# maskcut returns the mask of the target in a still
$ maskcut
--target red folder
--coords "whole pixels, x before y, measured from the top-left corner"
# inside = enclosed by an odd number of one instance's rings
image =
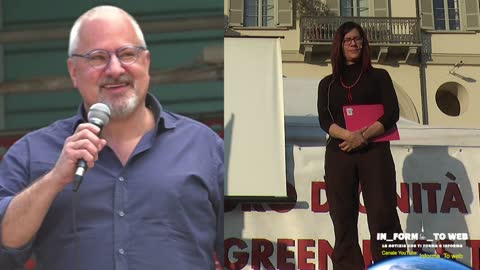
[[[349,105],[343,106],[343,111],[346,127],[349,131],[355,131],[363,128],[364,127],[369,126],[379,119],[384,113],[384,109],[382,104],[372,104],[368,105]],[[399,140],[400,138],[397,127],[395,126],[382,134],[376,137],[372,140],[373,142],[388,141],[395,140]]]

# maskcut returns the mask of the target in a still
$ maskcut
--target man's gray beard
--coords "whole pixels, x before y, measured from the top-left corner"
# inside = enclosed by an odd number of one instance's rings
[[[105,104],[110,107],[111,113],[111,118],[122,118],[129,115],[138,107],[139,103],[139,99],[135,92],[133,95],[129,97],[124,101],[119,104],[118,102],[111,102],[107,99],[101,98],[101,102]]]

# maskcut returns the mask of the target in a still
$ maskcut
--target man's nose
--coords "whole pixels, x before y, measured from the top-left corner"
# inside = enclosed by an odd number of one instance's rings
[[[114,76],[122,74],[126,71],[125,70],[121,62],[118,57],[114,54],[110,56],[111,57],[107,67],[106,68],[106,73],[111,75]]]

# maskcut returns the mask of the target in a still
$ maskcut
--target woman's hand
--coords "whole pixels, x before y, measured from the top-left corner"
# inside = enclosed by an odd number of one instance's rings
[[[340,147],[342,151],[349,152],[360,149],[361,148],[368,144],[368,142],[364,137],[362,134],[367,128],[368,127],[365,127],[361,129],[356,131],[350,132],[344,142],[343,142],[338,146]]]

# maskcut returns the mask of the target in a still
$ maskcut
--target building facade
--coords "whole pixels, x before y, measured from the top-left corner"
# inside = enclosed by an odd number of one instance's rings
[[[480,13],[478,0],[333,0],[302,1],[324,6],[320,16],[308,16],[301,8],[301,3],[294,0],[224,0],[224,11],[226,22],[226,35],[235,36],[260,36],[281,37],[283,75],[287,78],[302,78],[310,80],[319,80],[331,73],[329,55],[335,30],[343,21],[352,20],[361,24],[367,32],[372,50],[372,61],[374,66],[386,69],[391,75],[399,100],[402,117],[419,123],[438,126],[479,128],[480,123],[477,119],[480,109],[475,103],[480,100]]]

